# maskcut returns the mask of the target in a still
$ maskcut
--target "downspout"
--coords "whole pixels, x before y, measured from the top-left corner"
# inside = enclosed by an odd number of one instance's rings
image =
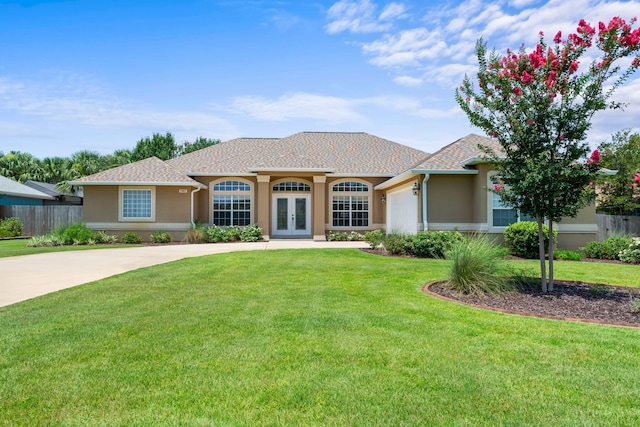
[[[425,172],[425,176],[422,182],[422,211],[423,227],[423,231],[428,231],[427,205],[427,181],[429,180],[430,174],[426,173]]]
[[[190,218],[191,225],[195,230],[194,211],[194,194],[202,189],[198,187],[193,190],[192,189],[190,200]]]

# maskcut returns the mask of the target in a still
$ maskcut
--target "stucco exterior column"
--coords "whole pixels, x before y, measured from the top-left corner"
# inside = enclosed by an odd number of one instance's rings
[[[326,220],[325,216],[326,210],[326,176],[322,175],[323,176],[313,176],[313,184],[314,182],[313,191],[313,239],[317,241],[322,241],[326,240],[325,229]]]
[[[265,240],[269,240],[270,234],[270,208],[271,204],[270,197],[270,175],[259,175],[256,177],[258,185],[257,196],[257,201],[256,205],[257,211],[256,213],[258,226],[262,228],[263,237]]]

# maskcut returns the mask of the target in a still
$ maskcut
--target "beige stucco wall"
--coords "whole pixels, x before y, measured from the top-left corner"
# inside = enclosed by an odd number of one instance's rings
[[[95,222],[118,222],[118,186],[84,186],[84,221],[88,223]]]
[[[427,183],[427,215],[428,223],[471,223],[475,221],[476,200],[474,184],[475,182],[475,175],[431,175]]]

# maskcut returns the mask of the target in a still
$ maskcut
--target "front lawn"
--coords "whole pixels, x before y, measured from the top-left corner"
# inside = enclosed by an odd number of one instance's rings
[[[477,425],[636,425],[640,415],[640,330],[523,317],[485,311],[428,297],[419,290],[424,283],[446,277],[447,264],[443,261],[383,257],[358,251],[338,249],[240,252],[189,259],[143,269],[0,309],[0,425],[163,425],[337,425],[342,426]],[[557,263],[556,276],[560,278],[584,273],[586,263]],[[625,285],[640,286],[637,269],[623,280]]]

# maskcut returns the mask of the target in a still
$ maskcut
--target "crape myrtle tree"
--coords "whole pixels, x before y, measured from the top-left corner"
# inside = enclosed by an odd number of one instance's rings
[[[580,209],[593,201],[595,194],[589,183],[593,182],[600,158],[598,150],[589,155],[589,146],[585,141],[594,113],[609,108],[621,108],[621,104],[610,100],[614,91],[623,84],[640,65],[640,29],[632,29],[635,18],[628,23],[616,16],[607,24],[600,22],[597,29],[581,19],[576,31],[565,38],[558,31],[551,44],[547,44],[541,31],[538,44],[528,53],[523,46],[516,52],[508,50],[505,56],[487,52],[486,44],[480,39],[476,46],[479,67],[476,83],[466,76],[462,84],[456,91],[456,100],[473,125],[477,126],[499,142],[500,151],[481,146],[489,161],[494,164],[502,184],[488,190],[498,193],[504,203],[537,220],[539,233],[541,281],[543,292],[553,291],[553,239],[549,239],[549,281],[546,274],[543,222],[547,220],[550,236],[555,223],[566,217],[575,217]],[[588,56],[597,58],[588,65],[581,64],[581,59]]]

